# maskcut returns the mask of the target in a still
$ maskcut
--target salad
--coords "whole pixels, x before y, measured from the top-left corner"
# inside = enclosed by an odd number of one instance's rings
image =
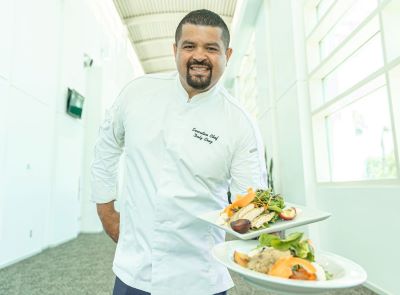
[[[259,189],[255,191],[250,187],[245,195],[238,195],[233,203],[227,206],[221,213],[217,223],[221,225],[227,224],[235,231],[242,234],[247,232],[250,230],[256,230],[269,227],[269,225],[274,223],[279,220],[291,220],[295,218],[297,214],[295,207],[285,208],[285,203],[283,197],[278,194],[274,194],[270,189],[264,190]]]
[[[235,251],[233,259],[238,264],[246,268],[273,276],[287,279],[316,281],[317,280],[327,280],[331,279],[331,275],[322,268],[322,266],[315,262],[314,249],[310,240],[302,240],[303,233],[296,232],[289,235],[286,239],[282,239],[275,235],[271,234],[261,234],[259,238],[259,243],[258,247],[247,254]]]

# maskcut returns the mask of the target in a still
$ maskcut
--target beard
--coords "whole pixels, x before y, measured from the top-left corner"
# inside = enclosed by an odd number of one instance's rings
[[[205,60],[200,62],[194,60],[190,60],[187,64],[187,68],[186,81],[189,86],[195,89],[199,90],[203,90],[209,87],[211,83],[212,73],[212,64]],[[208,67],[208,74],[206,75],[191,75],[190,72],[190,67],[194,65],[199,65]]]

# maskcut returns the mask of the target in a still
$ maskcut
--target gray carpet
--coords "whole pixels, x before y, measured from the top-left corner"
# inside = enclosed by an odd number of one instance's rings
[[[111,294],[114,281],[114,275],[111,269],[115,245],[105,234],[81,234],[74,240],[54,248],[48,249],[37,255],[6,268],[0,269],[0,295],[59,295],[63,294],[68,295],[78,295],[83,294],[94,295]],[[261,290],[257,290],[251,287],[234,274],[232,274],[236,286],[228,292],[229,295],[274,295]],[[374,295],[375,293],[363,287],[359,287],[345,290],[326,293],[330,295]]]

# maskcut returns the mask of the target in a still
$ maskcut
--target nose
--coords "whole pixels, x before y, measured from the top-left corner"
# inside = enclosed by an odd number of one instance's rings
[[[206,59],[207,59],[206,52],[207,51],[199,47],[193,52],[193,59],[200,62]]]

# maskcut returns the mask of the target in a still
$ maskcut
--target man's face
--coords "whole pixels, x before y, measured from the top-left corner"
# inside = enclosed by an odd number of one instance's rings
[[[183,24],[181,37],[177,44],[174,44],[174,48],[175,58],[182,85],[188,93],[190,97],[199,93],[206,91],[216,84],[221,77],[232,52],[230,48],[226,49],[222,40],[222,29],[218,27],[194,25],[192,24]]]

